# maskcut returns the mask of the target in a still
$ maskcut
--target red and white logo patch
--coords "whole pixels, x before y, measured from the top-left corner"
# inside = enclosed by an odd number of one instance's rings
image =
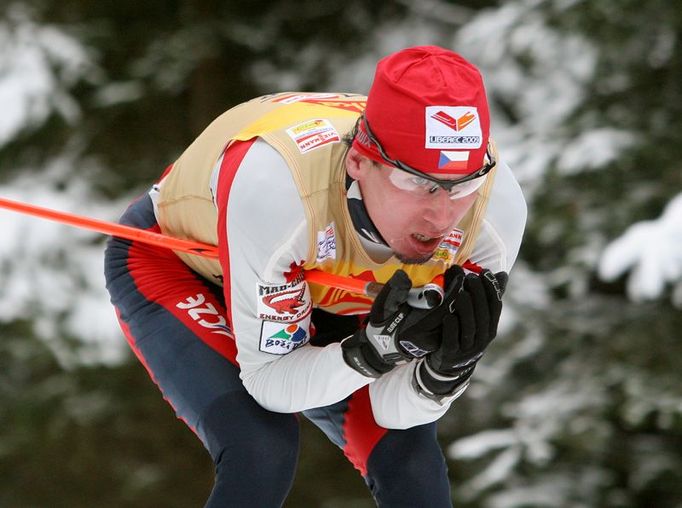
[[[449,264],[453,263],[457,252],[463,241],[464,231],[455,228],[441,241],[432,258],[442,260]]]
[[[425,148],[444,149],[479,149],[483,142],[482,132],[477,108],[472,106],[426,106],[425,111],[426,133]]]
[[[332,124],[326,119],[313,119],[297,125],[286,130],[287,133],[297,145],[299,150],[303,154],[330,143],[340,142],[341,138],[339,134]]]
[[[258,317],[261,319],[278,322],[292,322],[297,321],[307,316],[312,310],[312,300],[308,286],[302,278],[300,278],[290,283],[280,284],[270,284],[259,281],[257,284],[257,293],[258,297],[257,304]]]

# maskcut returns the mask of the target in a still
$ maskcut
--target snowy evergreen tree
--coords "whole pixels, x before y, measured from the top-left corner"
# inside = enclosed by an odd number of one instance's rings
[[[678,507],[682,505],[682,229],[680,152],[682,148],[682,11],[674,1],[561,0],[347,2],[339,5],[281,0],[152,2],[30,1],[8,3],[0,15],[0,196],[114,221],[131,197],[143,191],[212,118],[234,104],[258,94],[285,89],[367,91],[376,59],[403,46],[436,43],[459,51],[483,69],[494,117],[493,132],[503,155],[521,181],[530,205],[529,223],[520,259],[512,274],[500,336],[478,368],[472,385],[442,421],[441,436],[449,456],[457,507]],[[127,349],[108,302],[101,273],[103,239],[97,235],[0,210],[0,423],[0,506],[190,506],[202,503],[211,481],[211,465],[198,442],[170,412]],[[371,506],[360,478],[316,431],[308,428],[291,506]]]
[[[499,9],[483,12],[456,35],[453,45],[473,55],[484,68],[498,114],[499,137],[511,164],[523,180],[531,212],[520,265],[514,272],[510,297],[516,325],[500,339],[495,356],[483,364],[466,404],[452,411],[453,429],[471,428],[471,435],[456,440],[450,451],[457,464],[466,463],[464,472],[455,466],[460,485],[456,496],[467,505],[493,507],[549,506],[679,506],[682,501],[682,394],[679,295],[682,252],[678,196],[682,185],[679,159],[682,98],[682,20],[678,6],[664,2],[538,1],[505,2]],[[625,236],[603,249],[635,221],[650,220],[631,228]]]

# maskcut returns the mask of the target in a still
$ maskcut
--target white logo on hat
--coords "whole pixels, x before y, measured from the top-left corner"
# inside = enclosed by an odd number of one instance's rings
[[[483,137],[477,108],[472,106],[426,106],[425,111],[426,132],[425,148],[444,149],[476,149],[482,147]]]

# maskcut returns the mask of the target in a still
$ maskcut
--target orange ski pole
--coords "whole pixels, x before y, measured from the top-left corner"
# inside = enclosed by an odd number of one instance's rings
[[[218,250],[215,246],[177,238],[120,224],[55,210],[21,202],[15,201],[0,197],[0,208],[4,208],[18,212],[54,221],[89,230],[131,240],[137,240],[141,242],[187,253],[208,257],[218,257]]]
[[[0,207],[14,211],[117,237],[141,242],[190,254],[211,258],[218,258],[218,248],[212,245],[189,240],[181,239],[158,233],[120,224],[7,199],[0,197]],[[305,277],[308,282],[344,290],[374,298],[380,291],[384,284],[332,274],[318,270],[306,270]],[[432,307],[439,304],[443,297],[442,282],[442,275],[422,288],[413,288],[410,297],[410,303],[421,306]],[[468,262],[464,267],[472,271],[479,272],[480,268]]]

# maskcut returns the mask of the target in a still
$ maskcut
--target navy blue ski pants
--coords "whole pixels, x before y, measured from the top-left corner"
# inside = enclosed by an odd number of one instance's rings
[[[188,268],[172,251],[138,242],[114,238],[109,241],[104,258],[107,285],[123,331],[132,349],[175,412],[200,438],[215,463],[216,479],[206,507],[281,507],[292,485],[298,458],[299,428],[296,415],[271,412],[261,407],[247,392],[240,381],[234,340],[227,322],[222,290]],[[446,464],[436,437],[436,423],[403,430],[388,430],[377,425],[372,415],[366,386],[339,403],[304,412],[344,453],[363,476],[378,506],[386,507],[435,508],[451,506]],[[133,203],[120,220],[123,224],[158,232],[150,198],[145,195]],[[338,340],[347,334],[348,318],[334,319],[317,312],[312,318],[327,340]],[[201,302],[201,312],[189,312],[183,302]],[[340,330],[334,338],[334,326]]]

